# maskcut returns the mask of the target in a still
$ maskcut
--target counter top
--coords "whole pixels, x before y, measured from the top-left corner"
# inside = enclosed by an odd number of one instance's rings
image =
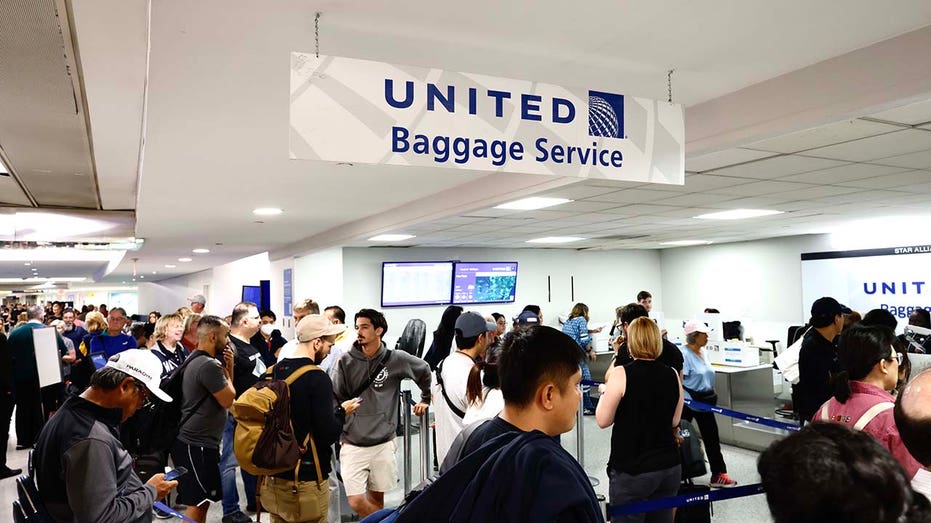
[[[762,364],[755,366],[748,367],[728,366],[713,364],[711,365],[715,372],[719,373],[730,374],[757,370],[764,369],[773,369],[772,364]]]

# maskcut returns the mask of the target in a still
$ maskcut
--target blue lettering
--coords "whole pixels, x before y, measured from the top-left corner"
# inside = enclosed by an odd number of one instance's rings
[[[491,154],[493,159],[492,164],[496,166],[501,166],[505,163],[506,159],[506,142],[498,140],[494,140],[491,144]]]
[[[548,158],[548,152],[546,148],[546,145],[548,141],[546,138],[541,137],[535,141],[535,147],[539,153],[535,158],[536,161],[541,162],[545,162]]]
[[[392,152],[398,153],[399,152],[405,152],[409,149],[409,144],[407,140],[409,132],[406,128],[394,126],[392,129]]]
[[[889,284],[882,282],[882,294],[887,294],[887,290],[889,294],[894,294],[896,293],[895,288],[895,283]]]
[[[445,98],[437,86],[431,83],[427,83],[427,111],[434,111],[435,107],[435,103],[438,99],[440,102],[448,112],[453,113],[455,108],[454,97],[454,86],[451,85],[447,86],[447,92]]]
[[[503,100],[511,98],[511,94],[507,92],[494,90],[488,90],[487,95],[495,99],[495,109],[497,117],[503,117]]]
[[[477,88],[468,88],[469,111],[469,115],[473,115],[477,114]]]
[[[449,157],[449,138],[445,136],[436,136],[433,141],[434,157],[434,161],[438,163],[443,163],[447,161]]]
[[[921,286],[925,284],[924,280],[919,282],[912,282],[916,287],[916,291],[919,295],[920,294],[922,293]]]
[[[521,96],[521,118],[524,120],[541,121],[542,119],[541,114],[532,114],[531,111],[539,111],[540,107],[539,102],[542,102],[542,97],[538,95],[525,94]]]
[[[575,116],[575,107],[570,101],[562,98],[553,98],[552,104],[553,120],[554,123],[569,123],[573,121]],[[565,108],[567,111],[565,116],[560,115],[560,108]]]
[[[616,168],[622,167],[623,159],[622,152],[618,150],[614,150],[611,155],[611,165]]]
[[[395,108],[401,109],[410,107],[413,103],[414,91],[414,85],[412,81],[405,81],[405,97],[403,101],[398,101],[394,98],[393,89],[394,80],[385,78],[385,98],[387,103],[391,106]]]
[[[875,294],[877,289],[877,286],[875,282],[872,283],[872,289],[868,288],[868,283],[864,281],[863,285],[864,291],[867,294]]]
[[[454,162],[458,164],[463,164],[467,162],[469,158],[469,139],[458,137],[453,140],[453,144]]]

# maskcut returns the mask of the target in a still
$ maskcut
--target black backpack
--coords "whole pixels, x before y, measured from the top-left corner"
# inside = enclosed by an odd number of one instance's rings
[[[133,454],[142,454],[152,452],[166,452],[170,449],[178,435],[180,428],[199,408],[209,396],[205,396],[196,404],[187,417],[182,419],[182,411],[183,395],[182,391],[183,373],[189,363],[195,358],[209,355],[200,351],[195,351],[179,366],[161,381],[160,388],[172,398],[172,402],[168,403],[156,400],[144,408],[139,410],[121,426],[121,439],[126,449]]]

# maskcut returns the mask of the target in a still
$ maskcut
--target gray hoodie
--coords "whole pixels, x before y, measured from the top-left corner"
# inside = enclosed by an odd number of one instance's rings
[[[416,381],[421,391],[421,401],[429,404],[431,396],[431,371],[428,363],[404,351],[393,350],[386,366],[373,382],[360,396],[363,401],[357,410],[346,418],[341,441],[358,446],[373,446],[389,441],[395,437],[399,404],[399,388],[402,380],[409,379]],[[353,391],[365,384],[370,374],[384,358],[386,347],[383,341],[374,358],[369,360],[357,343],[337,361],[332,370],[332,377],[334,393],[339,403],[350,399]]]

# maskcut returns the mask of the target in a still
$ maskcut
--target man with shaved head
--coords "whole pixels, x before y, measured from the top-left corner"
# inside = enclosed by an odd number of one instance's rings
[[[921,373],[912,379],[897,398],[894,409],[894,417],[902,441],[912,455],[922,466],[912,480],[912,487],[918,492],[931,499],[931,368]]]

